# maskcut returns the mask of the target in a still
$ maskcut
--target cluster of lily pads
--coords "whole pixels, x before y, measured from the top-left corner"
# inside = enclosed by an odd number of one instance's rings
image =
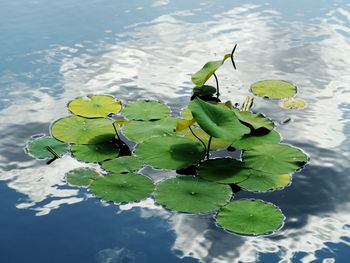
[[[38,158],[51,158],[49,163],[69,152],[79,161],[99,163],[106,173],[102,173],[89,168],[74,169],[66,174],[66,180],[71,185],[88,187],[95,196],[103,200],[118,203],[140,201],[152,195],[157,203],[168,209],[180,212],[195,213],[216,213],[215,219],[218,225],[225,229],[236,233],[257,235],[271,233],[283,225],[284,216],[278,207],[270,203],[256,199],[234,199],[234,193],[239,189],[255,192],[266,192],[284,188],[290,184],[292,173],[302,168],[307,163],[307,155],[301,150],[290,145],[281,143],[281,136],[275,128],[274,122],[262,114],[251,111],[253,97],[248,97],[242,107],[234,106],[230,101],[221,102],[219,98],[219,85],[216,71],[230,57],[235,68],[233,57],[234,49],[231,54],[226,54],[223,60],[207,62],[199,71],[192,75],[192,81],[196,86],[188,106],[182,111],[180,116],[172,116],[168,105],[152,100],[138,100],[124,105],[116,98],[106,95],[92,95],[76,98],[67,105],[72,115],[56,120],[51,127],[51,135],[34,139],[27,144],[26,149],[29,154]],[[290,82],[275,80],[256,82],[250,89],[255,95],[275,99],[292,98],[296,93],[297,87]],[[146,164],[154,168],[176,170],[179,175],[161,181],[155,184],[150,177],[143,175],[140,171]],[[212,75],[216,80],[216,87],[204,85]],[[229,154],[233,151],[241,151],[240,159],[234,158]],[[220,151],[222,158],[211,158],[213,151]],[[136,144],[133,150],[129,149],[132,141]]]

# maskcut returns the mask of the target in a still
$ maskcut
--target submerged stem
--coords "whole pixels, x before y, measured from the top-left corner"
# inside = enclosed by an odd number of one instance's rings
[[[192,135],[200,141],[204,147],[205,152],[207,152],[207,149],[205,144],[193,131],[191,127],[192,126],[189,126],[190,132],[191,130]]]
[[[210,157],[209,155],[211,143],[213,137],[211,135],[209,138],[207,150],[206,157],[208,161]]]
[[[216,95],[218,99],[220,94],[219,91],[219,84],[218,79],[215,73],[213,73],[213,75],[215,78],[217,90]]]

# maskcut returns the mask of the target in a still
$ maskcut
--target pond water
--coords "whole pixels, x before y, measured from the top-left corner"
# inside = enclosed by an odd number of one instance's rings
[[[350,152],[350,87],[350,4],[346,1],[239,1],[177,1],[171,0],[145,1],[117,1],[97,0],[89,1],[1,0],[0,5],[0,223],[0,262],[95,262],[99,263],[130,262],[335,262],[350,262],[350,179],[349,174]],[[126,103],[139,98],[157,99],[169,104],[175,114],[188,103],[192,88],[190,76],[209,60],[222,58],[222,54],[230,51],[234,43],[238,43],[236,55],[237,72],[228,63],[219,71],[222,99],[242,103],[249,92],[249,85],[261,79],[281,79],[294,81],[299,88],[298,97],[307,100],[308,106],[305,110],[284,110],[275,102],[257,98],[254,110],[261,111],[278,122],[290,117],[292,121],[277,128],[286,142],[302,148],[310,155],[311,161],[301,172],[293,174],[293,184],[282,191],[260,194],[241,191],[234,198],[253,197],[272,202],[280,207],[287,218],[283,229],[270,236],[248,237],[231,234],[217,227],[212,219],[213,215],[194,215],[175,213],[163,209],[150,198],[138,203],[119,205],[100,202],[86,190],[65,185],[64,175],[68,170],[85,165],[67,156],[48,165],[43,161],[32,159],[24,153],[23,147],[30,136],[41,133],[48,134],[50,123],[56,119],[67,115],[66,103],[75,97],[88,94],[112,94]],[[142,172],[150,175],[156,180],[175,174],[171,171],[159,171],[146,167]]]

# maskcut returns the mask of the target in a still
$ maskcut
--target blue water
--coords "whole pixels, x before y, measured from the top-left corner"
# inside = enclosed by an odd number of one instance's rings
[[[350,262],[350,179],[349,175],[350,147],[349,139],[350,129],[350,4],[346,1],[217,1],[116,1],[98,0],[90,1],[0,0],[0,231],[0,262],[36,262],[95,262],[99,263],[132,262],[206,262],[212,263],[231,262]],[[87,190],[67,186],[64,180],[65,172],[84,165],[68,156],[47,166],[44,161],[34,160],[24,153],[23,148],[28,138],[34,134],[49,133],[50,122],[67,115],[66,103],[77,96],[89,94],[111,94],[126,102],[141,98],[158,99],[169,104],[175,113],[185,106],[190,97],[192,85],[189,77],[208,60],[219,59],[225,53],[230,51],[234,43],[239,43],[236,55],[237,72],[228,63],[217,73],[220,79],[222,98],[242,103],[249,92],[250,83],[264,79],[283,79],[293,81],[299,88],[298,97],[306,100],[309,106],[303,110],[284,110],[274,101],[256,99],[255,110],[263,112],[278,122],[290,117],[292,122],[278,127],[286,142],[302,148],[311,156],[310,164],[303,170],[293,176],[293,184],[282,191],[262,194],[239,192],[235,198],[248,197],[260,198],[278,205],[287,217],[284,227],[271,236],[245,237],[228,233],[216,226],[211,215],[190,215],[169,212],[154,204],[153,198],[138,203],[119,205],[104,203],[93,197]],[[173,173],[145,168],[142,172],[151,176],[156,181]]]

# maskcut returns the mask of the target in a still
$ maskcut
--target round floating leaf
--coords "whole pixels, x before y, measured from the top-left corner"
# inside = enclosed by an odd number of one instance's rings
[[[225,184],[236,183],[246,180],[250,174],[250,169],[245,168],[242,162],[238,161],[234,159],[226,158],[222,158],[218,159],[213,159],[205,161],[199,165],[198,170],[198,175],[204,179],[211,181],[215,181],[216,182]]]
[[[291,176],[288,174],[273,174],[260,171],[257,171],[252,169],[248,169],[249,173],[249,177],[245,180],[242,181],[238,183],[238,185],[246,190],[250,191],[259,192],[263,192],[270,191],[278,189],[283,188],[290,184],[291,180]]]
[[[170,135],[175,135],[174,130],[179,119],[169,117],[164,119],[148,122],[150,121],[132,121],[125,125],[124,124],[123,132],[127,138],[135,142],[141,142],[153,137],[156,137]]]
[[[197,87],[193,88],[193,94],[200,96],[210,96],[216,93],[216,88],[212,86],[204,85],[200,87]]]
[[[123,116],[124,116],[129,119],[134,120],[145,120],[143,121],[161,119],[169,116],[169,110],[168,106],[157,101],[138,100],[138,101],[127,104],[123,110]]]
[[[166,136],[160,137],[152,138],[136,146],[135,154],[146,163],[156,168],[173,169],[178,169],[183,168],[199,163],[204,156],[204,150],[202,145],[189,139],[180,137],[172,136]]]
[[[46,158],[51,158],[55,157],[51,152],[47,150],[47,147],[50,147],[60,156],[64,155],[69,149],[68,145],[57,140],[51,137],[45,136],[33,140],[27,143],[26,150],[31,156],[41,159]]]
[[[225,149],[230,146],[232,142],[230,141],[224,140],[220,138],[212,138],[210,150],[218,150]],[[210,136],[204,131],[200,128],[192,128],[192,129],[196,136],[198,136],[207,146],[209,141]],[[189,129],[183,133],[185,137],[198,142],[198,139],[193,135]]]
[[[99,177],[101,177],[101,174],[94,170],[87,168],[78,168],[68,172],[65,177],[68,183],[75,186],[88,186],[95,180]]]
[[[198,86],[200,87],[204,85],[209,78],[214,74],[216,70],[224,64],[225,60],[231,56],[231,54],[225,54],[224,58],[222,60],[212,61],[207,62],[200,70],[193,74],[191,78],[193,83]]]
[[[68,108],[72,113],[80,116],[89,118],[104,117],[108,116],[109,114],[113,114],[118,113],[121,109],[121,104],[118,100],[111,96],[103,95],[92,95],[80,97],[72,101],[68,104]]]
[[[119,149],[117,145],[111,142],[106,142],[104,143],[99,144],[83,145],[74,145],[72,146],[71,151],[73,155],[77,160],[85,162],[101,162],[108,159],[112,159],[117,157],[119,153]]]
[[[297,170],[301,168],[307,162],[307,158],[306,154],[299,149],[288,145],[278,144],[264,144],[253,147],[249,150],[243,152],[243,160],[247,167],[257,170],[263,171],[274,174],[278,174],[289,173]]]
[[[281,104],[281,105],[283,108],[292,109],[302,109],[306,108],[307,104],[305,100],[301,99],[298,99],[291,98],[284,100]]]
[[[247,150],[252,148],[258,145],[265,144],[277,144],[280,142],[281,138],[280,134],[277,131],[273,130],[266,134],[251,134],[245,135],[240,139],[232,143],[231,146],[238,149],[242,149]]]
[[[109,175],[97,178],[91,185],[90,188],[95,195],[103,200],[117,202],[117,203],[124,202],[139,201],[145,198],[151,194],[154,188],[154,185],[151,179],[145,176],[139,174],[129,173],[127,174],[109,174]]]
[[[80,144],[95,144],[107,141],[115,137],[115,132],[112,124],[113,120],[108,119],[104,118],[90,119],[74,116],[67,117],[62,118],[53,123],[51,130],[52,135],[59,140],[69,143]]]
[[[263,80],[265,81],[260,81],[255,83],[251,85],[251,90],[255,95],[272,99],[280,99],[292,97],[296,94],[297,90],[297,87],[293,84],[289,82],[281,80]]]
[[[212,136],[216,138],[221,138],[225,140],[229,140],[233,141],[239,139],[245,134],[250,133],[250,129],[239,122],[239,121],[235,114],[230,110],[223,107],[208,103],[200,99],[196,98],[190,102],[189,107],[194,117],[201,128],[207,133]]]
[[[285,218],[280,209],[274,205],[257,199],[242,199],[240,200],[234,201],[225,206],[221,208],[217,216],[216,220],[219,225],[225,229],[236,233],[243,234],[259,235],[263,234],[267,234],[279,229],[282,225]]]
[[[161,182],[156,186],[155,197],[156,202],[169,209],[181,212],[200,213],[204,213],[211,212],[218,209],[230,201],[232,194],[231,188],[227,185],[219,184],[203,180],[195,177],[184,176],[182,177],[176,177]]]
[[[102,163],[102,168],[108,171],[110,171],[116,173],[127,173],[132,172],[142,167],[142,163],[137,157],[133,156],[121,156],[119,158],[103,162]]]
[[[270,120],[260,113],[252,113],[248,111],[241,111],[237,109],[233,109],[233,110],[235,114],[241,122],[246,123],[256,130],[256,129],[260,129],[262,128],[268,130],[272,130],[274,127],[274,123]]]

